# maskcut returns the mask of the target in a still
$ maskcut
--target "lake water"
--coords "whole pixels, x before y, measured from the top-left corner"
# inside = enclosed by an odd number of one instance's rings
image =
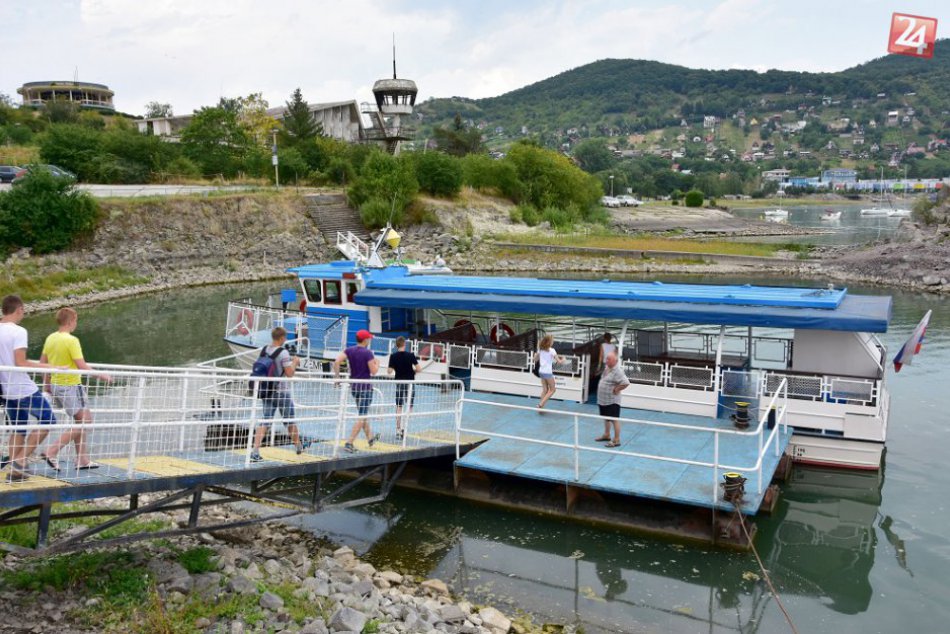
[[[586,632],[788,632],[784,619],[758,575],[759,569],[752,555],[684,545],[576,522],[496,509],[440,496],[397,490],[383,504],[302,518],[304,526],[351,546],[374,564],[442,578],[473,601],[494,604],[509,612],[525,610],[540,620],[580,624]],[[921,357],[889,380],[893,399],[885,470],[875,475],[796,468],[792,482],[784,486],[777,514],[758,519],[757,547],[799,632],[937,632],[950,630],[950,548],[949,471],[944,468],[950,444],[950,300],[924,294],[853,288],[854,292],[894,295],[892,330],[881,338],[894,353],[928,307],[935,311]],[[221,340],[227,299],[280,287],[274,283],[183,290],[81,309],[79,330],[87,360],[120,363],[181,364],[228,353]],[[31,357],[38,356],[42,338],[55,327],[52,314],[31,316],[23,323],[31,332]],[[736,280],[778,284],[780,280]]]
[[[808,205],[804,206],[780,206],[789,212],[786,223],[793,226],[804,227],[822,230],[822,234],[789,237],[784,235],[768,239],[775,241],[787,242],[791,239],[797,242],[821,245],[837,245],[860,244],[888,238],[896,232],[902,218],[882,216],[861,216],[860,209],[872,205],[866,201],[861,203]],[[734,209],[729,212],[738,217],[765,220],[764,212],[768,209],[777,209],[773,207]],[[822,221],[821,217],[826,209],[842,212],[841,217],[834,221]],[[755,238],[754,241],[764,241],[764,238]]]

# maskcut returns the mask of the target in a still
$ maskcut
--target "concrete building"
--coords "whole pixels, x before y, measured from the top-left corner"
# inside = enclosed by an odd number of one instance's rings
[[[823,170],[821,177],[823,182],[832,184],[845,183],[855,183],[857,180],[857,174],[855,170],[842,168],[836,168],[832,169]]]
[[[363,136],[363,124],[359,107],[356,100],[335,102],[308,104],[315,121],[321,124],[325,135],[348,142],[359,142]],[[143,119],[136,121],[139,132],[165,137],[170,141],[179,141],[182,130],[190,123],[193,114],[167,117]],[[279,120],[283,118],[287,108],[282,106],[268,109],[267,114]]]
[[[111,112],[115,110],[113,100],[114,92],[103,84],[74,81],[38,81],[24,83],[16,92],[22,96],[23,106],[32,107],[42,107],[46,102],[58,99],[74,103],[81,107]]]
[[[763,180],[767,181],[782,182],[789,178],[790,174],[790,170],[786,169],[772,169],[774,170],[763,171],[761,175]]]

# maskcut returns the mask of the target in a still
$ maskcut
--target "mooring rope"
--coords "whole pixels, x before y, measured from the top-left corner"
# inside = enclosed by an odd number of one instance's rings
[[[792,620],[790,615],[783,604],[766,568],[754,544],[751,536],[746,526],[740,510],[736,507],[736,513],[740,524],[760,569],[773,597],[783,614],[791,630],[795,634],[799,634]]]

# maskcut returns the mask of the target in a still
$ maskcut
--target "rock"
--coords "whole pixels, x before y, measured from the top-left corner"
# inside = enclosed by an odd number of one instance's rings
[[[466,617],[465,613],[457,605],[449,604],[441,607],[437,612],[441,620],[448,623],[456,623],[464,621]]]
[[[924,275],[921,280],[924,285],[931,286],[941,285],[941,280],[938,276],[932,275]]]
[[[377,570],[370,564],[364,562],[352,567],[352,572],[358,576],[363,577],[371,577]]]
[[[353,550],[347,546],[343,546],[333,552],[333,558],[339,561],[355,558],[355,554]]]
[[[277,575],[281,572],[282,568],[281,564],[277,561],[273,559],[268,559],[264,564],[264,569],[267,574],[271,576]]]
[[[183,577],[188,576],[187,570],[177,562],[168,561],[160,559],[153,559],[147,563],[147,569],[149,573],[158,585],[167,583],[172,580]]]
[[[228,586],[231,592],[238,594],[254,594],[258,592],[256,583],[252,580],[241,574],[238,574],[230,579]]]
[[[245,624],[241,621],[232,621],[230,625],[230,634],[244,634],[245,630]]]
[[[267,591],[262,594],[259,601],[262,608],[274,611],[278,610],[284,606],[284,602],[282,598],[271,592]]]
[[[300,634],[328,634],[328,630],[323,620],[321,619],[317,619],[307,624],[300,630]]]
[[[393,585],[398,585],[402,584],[403,580],[403,575],[392,571],[382,571],[377,574],[377,578],[378,577],[384,580]]]
[[[367,620],[366,615],[354,609],[345,606],[336,612],[330,621],[329,628],[331,632],[340,632],[344,631],[361,632]]]
[[[202,573],[204,574],[194,575],[192,578],[194,582],[193,591],[201,593],[209,593],[220,588],[223,575],[215,572]]]
[[[372,594],[375,588],[374,584],[367,579],[358,582],[352,586],[350,591],[354,594],[364,597],[366,597]]]
[[[166,583],[166,590],[170,592],[178,592],[182,594],[186,594],[190,593],[194,585],[194,579],[189,575],[186,572],[184,576],[174,578]]]
[[[264,576],[257,565],[257,564],[252,562],[243,572],[243,575],[251,579],[258,580],[263,579]]]
[[[449,592],[448,588],[443,581],[436,579],[430,579],[423,582],[420,586],[422,589],[430,591],[434,594],[448,596]]]
[[[487,627],[497,634],[504,634],[508,632],[511,627],[511,621],[495,608],[490,607],[479,610],[478,615],[482,622],[483,626]]]
[[[207,618],[203,617],[200,617],[194,621],[194,626],[198,629],[205,629],[211,625],[211,621]]]

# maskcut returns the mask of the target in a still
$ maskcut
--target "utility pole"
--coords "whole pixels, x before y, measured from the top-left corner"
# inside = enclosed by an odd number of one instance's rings
[[[273,138],[272,153],[272,163],[274,167],[275,173],[275,185],[276,189],[279,189],[278,156],[277,143],[277,136],[278,130],[276,127],[272,129]]]

